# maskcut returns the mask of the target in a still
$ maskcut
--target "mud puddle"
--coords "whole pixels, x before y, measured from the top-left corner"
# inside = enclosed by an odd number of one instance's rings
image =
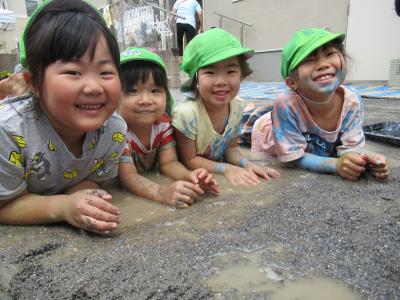
[[[225,299],[228,292],[229,297],[240,298],[251,297],[251,295],[269,295],[271,300],[317,300],[321,299],[330,300],[358,300],[362,298],[357,292],[350,288],[340,281],[322,277],[313,277],[297,279],[283,267],[268,263],[263,256],[266,250],[266,248],[250,252],[236,252],[215,257],[215,265],[214,274],[207,279],[206,283],[215,293],[215,297]],[[275,256],[284,255],[284,248],[278,245],[269,248],[269,252],[273,251]]]
[[[105,188],[113,197],[112,203],[121,209],[121,223],[118,230],[125,231],[130,227],[148,223],[155,223],[160,222],[161,225],[172,227],[178,227],[190,223],[190,219],[195,218],[202,217],[202,221],[197,228],[205,229],[206,230],[219,225],[226,225],[226,222],[241,215],[244,208],[258,207],[271,205],[276,198],[272,196],[274,194],[267,191],[271,188],[271,182],[261,179],[261,183],[254,187],[240,187],[231,185],[223,176],[215,175],[221,190],[220,194],[207,193],[199,197],[191,207],[177,210],[166,205],[154,201],[141,198],[122,189],[118,182],[114,181],[108,184]],[[147,178],[161,185],[166,185],[174,181],[165,176],[154,174],[146,174]]]

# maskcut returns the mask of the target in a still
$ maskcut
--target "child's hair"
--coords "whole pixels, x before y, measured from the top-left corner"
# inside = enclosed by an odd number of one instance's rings
[[[252,72],[246,60],[250,58],[255,54],[252,49],[242,47],[240,41],[230,33],[219,28],[213,28],[193,38],[186,48],[183,56],[182,67],[185,72],[189,74],[189,80],[181,85],[181,91],[186,93],[188,92],[192,94],[191,97],[195,98],[198,96],[197,89],[197,80],[196,75],[198,70],[202,68],[233,57],[238,57],[243,78],[251,74]]]
[[[154,63],[144,60],[135,60],[129,61],[121,65],[121,82],[122,90],[125,95],[128,95],[131,88],[139,83],[144,83],[148,81],[151,75],[153,79],[156,86],[162,88],[165,92],[167,97],[166,110],[167,114],[171,116],[170,106],[171,108],[171,96],[170,92],[168,88],[168,82],[167,75],[164,69]]]
[[[23,47],[22,64],[27,67],[32,75],[32,80],[33,84],[40,95],[42,91],[44,74],[47,67],[58,60],[67,61],[74,59],[79,59],[89,50],[92,59],[99,40],[103,35],[107,44],[113,61],[119,72],[119,50],[118,45],[114,37],[107,27],[105,22],[96,9],[84,1],[80,0],[54,0],[52,1],[45,1],[34,13],[29,21],[22,38]]]
[[[293,73],[304,60],[318,49],[322,47],[332,46],[342,53],[345,58],[349,57],[345,53],[343,42],[345,38],[345,34],[336,33],[332,33],[323,29],[315,28],[306,28],[308,29],[303,29],[296,32],[291,39],[285,46],[282,51],[281,68],[281,73],[284,80],[293,74]]]

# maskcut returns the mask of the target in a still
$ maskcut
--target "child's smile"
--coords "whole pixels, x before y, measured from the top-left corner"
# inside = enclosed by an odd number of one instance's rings
[[[238,58],[234,57],[205,67],[198,71],[198,91],[206,108],[210,108],[216,106],[226,105],[238,94],[240,86],[241,76],[241,70]]]

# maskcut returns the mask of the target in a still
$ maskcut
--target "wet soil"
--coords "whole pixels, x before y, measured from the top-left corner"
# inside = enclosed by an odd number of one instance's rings
[[[293,299],[292,294],[299,299],[311,299],[308,293],[323,297],[328,289],[340,299],[400,299],[400,147],[369,140],[366,148],[388,155],[392,167],[391,180],[386,183],[378,182],[368,173],[355,183],[345,181],[336,176],[316,174],[285,167],[273,160],[261,161],[282,170],[282,177],[272,182],[265,182],[252,189],[234,188],[218,176],[223,192],[218,196],[206,195],[188,209],[177,210],[121,192],[115,184],[110,188],[115,202],[123,211],[123,222],[117,231],[105,237],[75,229],[66,224],[43,226],[0,226],[0,299]],[[400,107],[392,101],[379,106],[375,99],[367,108],[367,123],[383,122],[379,108],[385,112],[385,120],[400,120]],[[161,182],[168,182],[168,179],[154,175]],[[248,149],[241,149],[248,156]]]

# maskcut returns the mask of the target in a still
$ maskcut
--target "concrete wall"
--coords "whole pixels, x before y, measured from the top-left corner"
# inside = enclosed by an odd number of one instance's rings
[[[280,60],[280,54],[274,50],[281,49],[296,30],[307,27],[326,27],[330,30],[336,32],[346,32],[348,0],[243,0],[234,2],[231,0],[205,0],[204,6],[205,14],[205,29],[215,26],[219,26],[219,18],[214,12],[220,13],[230,17],[242,20],[253,25],[252,27],[245,26],[243,42],[244,46],[256,49],[256,55],[250,62],[255,71],[254,80],[281,80],[279,68]],[[223,19],[222,24],[222,28],[232,33],[240,39],[240,24],[230,20]]]
[[[395,13],[393,0],[350,0],[350,10],[348,24],[347,39],[346,48],[352,59],[353,66],[347,78],[355,81],[362,80],[388,80],[389,74],[390,59],[396,58],[400,58],[400,18]]]

